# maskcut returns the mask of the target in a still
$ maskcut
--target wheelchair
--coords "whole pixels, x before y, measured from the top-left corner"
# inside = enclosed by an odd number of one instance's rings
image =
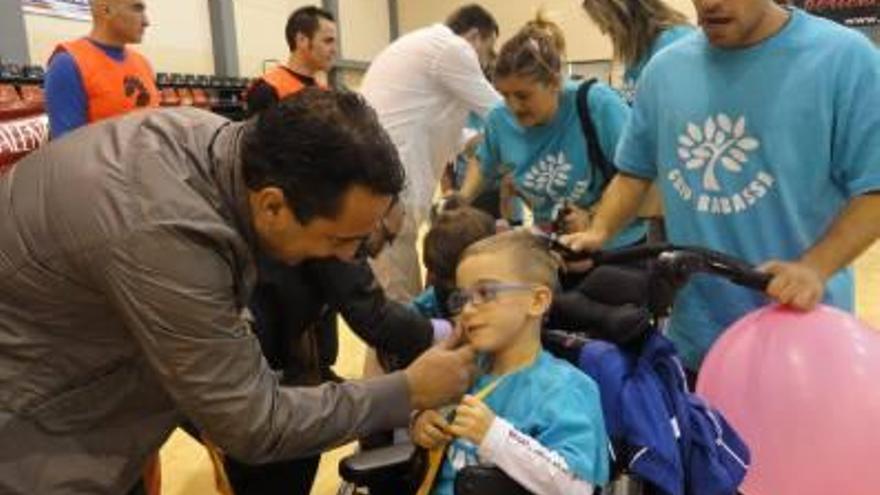
[[[684,286],[693,274],[707,274],[721,277],[744,287],[764,292],[771,276],[759,272],[746,263],[718,252],[702,248],[657,244],[593,253],[594,268],[579,284],[560,295],[550,312],[542,336],[543,345],[549,352],[578,366],[581,354],[585,347],[598,340],[612,343],[638,356],[641,345],[652,332],[660,332],[677,290]],[[414,494],[420,484],[424,470],[424,451],[409,443],[360,451],[342,460],[338,468],[343,482],[338,495],[368,494],[375,495],[393,494],[398,495]],[[468,466],[459,471],[455,483],[455,495],[528,495],[528,491],[496,467]],[[607,486],[596,490],[596,495],[653,495],[662,492],[650,483],[633,475],[621,460],[621,455],[629,446],[616,443],[612,438],[610,449],[612,479]]]

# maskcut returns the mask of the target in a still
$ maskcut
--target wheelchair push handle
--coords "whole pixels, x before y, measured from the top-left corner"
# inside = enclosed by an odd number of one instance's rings
[[[764,292],[772,279],[772,275],[768,273],[760,272],[751,265],[743,261],[716,251],[696,248],[706,260],[709,272],[722,276],[734,283],[757,291]]]
[[[593,252],[591,258],[595,264],[617,264],[653,260],[664,270],[684,279],[698,273],[710,274],[722,277],[738,285],[758,291],[764,292],[772,279],[772,275],[761,272],[747,262],[717,251],[695,246],[681,246],[669,244],[655,244]]]
[[[738,285],[759,291],[764,292],[772,279],[772,275],[758,271],[751,265],[741,260],[717,251],[695,246],[681,246],[670,244],[648,244],[630,247],[590,252],[575,252],[560,242],[555,234],[537,233],[545,241],[550,249],[558,253],[567,261],[577,261],[592,260],[595,265],[610,264],[623,264],[654,260],[664,266],[666,270],[683,279],[697,273],[706,273],[723,277]]]

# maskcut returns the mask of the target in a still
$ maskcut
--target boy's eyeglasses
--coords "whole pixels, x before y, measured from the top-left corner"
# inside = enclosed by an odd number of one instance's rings
[[[478,306],[488,302],[496,300],[501,293],[519,291],[531,291],[536,286],[529,284],[505,283],[484,283],[470,289],[459,289],[452,292],[447,299],[447,308],[452,315],[460,314],[468,303]]]

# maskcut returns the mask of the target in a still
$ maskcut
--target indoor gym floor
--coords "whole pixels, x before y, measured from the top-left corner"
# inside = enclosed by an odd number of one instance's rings
[[[161,451],[163,473],[163,495],[215,495],[210,462],[204,449],[179,429],[172,436]],[[860,317],[876,328],[880,329],[880,243],[876,243],[871,249],[856,262],[857,312]],[[346,328],[342,328],[340,334],[340,352],[335,369],[342,376],[353,378],[360,376],[365,354],[364,345]],[[312,495],[334,495],[340,483],[337,472],[337,466],[340,458],[353,451],[353,446],[349,445],[324,454]]]

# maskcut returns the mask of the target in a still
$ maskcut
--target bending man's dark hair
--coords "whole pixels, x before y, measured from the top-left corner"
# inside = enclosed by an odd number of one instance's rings
[[[452,13],[446,20],[446,24],[456,35],[463,35],[472,29],[476,28],[479,32],[482,38],[487,38],[493,35],[497,36],[499,33],[499,27],[496,20],[489,11],[477,4],[470,4],[461,7]]]
[[[306,88],[263,112],[246,131],[242,148],[244,180],[249,189],[256,190],[272,186],[281,188],[298,221],[304,225],[316,217],[335,218],[339,212],[343,195],[353,186],[361,186],[378,195],[398,196],[405,184],[405,173],[396,148],[380,124],[375,113],[358,94]]]
[[[334,16],[328,11],[315,6],[306,6],[296,10],[289,16],[285,30],[285,35],[290,51],[296,50],[296,34],[301,33],[311,39],[319,27],[320,19],[322,18],[328,21],[335,22]]]

